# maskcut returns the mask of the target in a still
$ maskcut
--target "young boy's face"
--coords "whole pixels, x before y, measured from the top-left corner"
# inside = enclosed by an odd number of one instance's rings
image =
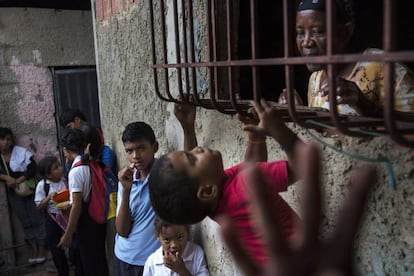
[[[220,152],[206,148],[197,147],[190,151],[179,151],[168,154],[168,156],[172,162],[171,162],[176,170],[184,171],[191,177],[200,179],[200,181],[207,180],[207,181],[212,179],[213,181],[222,178],[224,171],[222,158]]]
[[[128,161],[139,171],[144,171],[149,169],[154,159],[154,155],[158,149],[158,143],[151,144],[148,140],[144,139],[138,139],[131,142],[124,142],[124,146]]]
[[[188,239],[188,231],[186,226],[180,225],[170,225],[172,226],[162,227],[161,232],[162,233],[158,233],[157,237],[163,249],[164,256],[165,255],[171,254],[177,257],[177,253],[180,257],[181,256],[186,246]]]

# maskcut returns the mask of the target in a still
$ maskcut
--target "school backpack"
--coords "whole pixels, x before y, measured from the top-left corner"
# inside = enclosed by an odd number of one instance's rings
[[[106,223],[107,221],[116,216],[118,182],[117,178],[110,168],[105,165],[100,161],[93,160],[87,163],[83,163],[80,161],[74,164],[73,167],[82,166],[84,165],[89,166],[91,177],[91,190],[88,205],[88,212],[91,218],[96,222],[102,224]]]

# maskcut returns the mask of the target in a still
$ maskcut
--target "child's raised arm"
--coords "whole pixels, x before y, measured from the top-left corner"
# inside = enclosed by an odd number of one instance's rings
[[[180,123],[183,129],[184,135],[184,151],[188,151],[192,149],[198,145],[195,133],[195,125],[196,111],[196,107],[193,105],[182,103],[174,103],[174,113],[176,117]]]
[[[260,102],[256,101],[252,102],[253,107],[259,119],[259,123],[255,125],[251,124],[245,126],[244,129],[245,131],[249,131],[258,135],[270,136],[276,140],[280,145],[282,150],[286,153],[288,162],[289,174],[289,183],[293,183],[297,180],[296,175],[296,161],[294,152],[298,145],[303,143],[291,129],[287,127],[283,120],[281,118],[276,108],[270,105],[266,100],[262,99]]]
[[[266,135],[259,133],[246,130],[245,131],[247,135],[248,143],[245,154],[244,159],[245,162],[266,162],[268,157],[267,152],[266,139]],[[243,126],[250,125],[257,125],[260,121],[256,112],[254,108],[250,108],[247,113],[243,114],[239,113],[237,115],[238,119],[245,125]]]

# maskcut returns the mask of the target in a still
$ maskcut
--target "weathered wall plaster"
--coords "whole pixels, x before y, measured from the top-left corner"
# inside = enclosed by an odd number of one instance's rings
[[[61,11],[50,9],[1,8],[0,13],[0,48],[1,52],[0,59],[0,106],[2,113],[0,120],[0,125],[10,127],[17,137],[17,143],[32,150],[37,161],[47,154],[57,154],[57,137],[55,115],[55,107],[52,76],[49,67],[54,66],[85,65],[95,64],[91,12],[83,11]]]
[[[160,143],[159,155],[182,146],[182,132],[172,112],[172,105],[158,99],[154,92],[151,62],[148,3],[144,1],[103,21],[96,22],[100,80],[100,104],[106,108],[102,110],[103,127],[107,141],[117,151],[121,166],[126,165],[120,136],[124,127],[130,122],[142,120],[152,125]],[[395,145],[386,138],[376,138],[369,140],[348,137],[332,138],[319,137],[325,142],[333,144],[341,141],[343,150],[358,153],[375,158],[379,155],[387,156],[392,162],[397,182],[397,190],[392,190],[388,185],[388,176],[383,164],[377,165],[380,175],[379,182],[370,198],[364,223],[358,235],[356,262],[361,275],[414,275],[414,219],[413,212],[414,188],[412,184],[414,175],[414,150]],[[241,125],[236,118],[213,111],[198,109],[196,130],[200,144],[219,149],[223,154],[225,166],[229,166],[242,160],[246,143],[245,135],[241,130]],[[362,164],[322,146],[323,150],[325,206],[323,231],[326,236],[335,225],[335,215],[339,204],[346,193],[346,185],[352,174],[351,170]],[[217,224],[208,218],[194,228],[194,237],[204,245],[212,275],[240,275],[217,231]],[[283,195],[297,211],[300,201],[300,196],[297,191],[301,183],[297,183]],[[285,157],[276,144],[269,141],[269,160],[279,159]],[[290,125],[305,141],[314,141],[303,129]],[[203,25],[203,13],[200,8],[196,16],[199,22]],[[205,41],[205,34],[199,34],[200,41]]]
[[[47,154],[53,154],[58,155],[57,144],[57,135],[55,117],[55,107],[52,75],[49,67],[54,66],[85,65],[95,65],[91,12],[67,11],[47,9],[15,8],[7,8],[1,7],[0,13],[0,126],[11,128],[17,138],[16,143],[33,151],[35,160],[38,161]],[[13,214],[12,219],[12,226],[13,240],[4,241],[5,237],[0,238],[1,248],[24,243],[24,238],[20,223]],[[16,252],[17,264],[27,262],[29,251],[19,247]],[[2,260],[9,260],[10,250],[0,251]],[[2,218],[10,218],[7,209],[2,209]],[[1,189],[3,198],[5,198],[5,189]],[[7,261],[7,265],[15,265],[12,263]],[[5,221],[3,227],[9,226]]]

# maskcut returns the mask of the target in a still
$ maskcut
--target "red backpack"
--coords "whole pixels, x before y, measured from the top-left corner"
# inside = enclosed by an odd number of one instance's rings
[[[91,178],[91,187],[90,198],[88,203],[88,212],[91,218],[96,222],[102,224],[106,223],[107,221],[116,216],[118,181],[117,177],[113,173],[110,168],[106,166],[100,161],[91,161],[88,163],[83,163],[80,161],[73,165],[73,167],[82,166],[89,166],[90,170]]]

